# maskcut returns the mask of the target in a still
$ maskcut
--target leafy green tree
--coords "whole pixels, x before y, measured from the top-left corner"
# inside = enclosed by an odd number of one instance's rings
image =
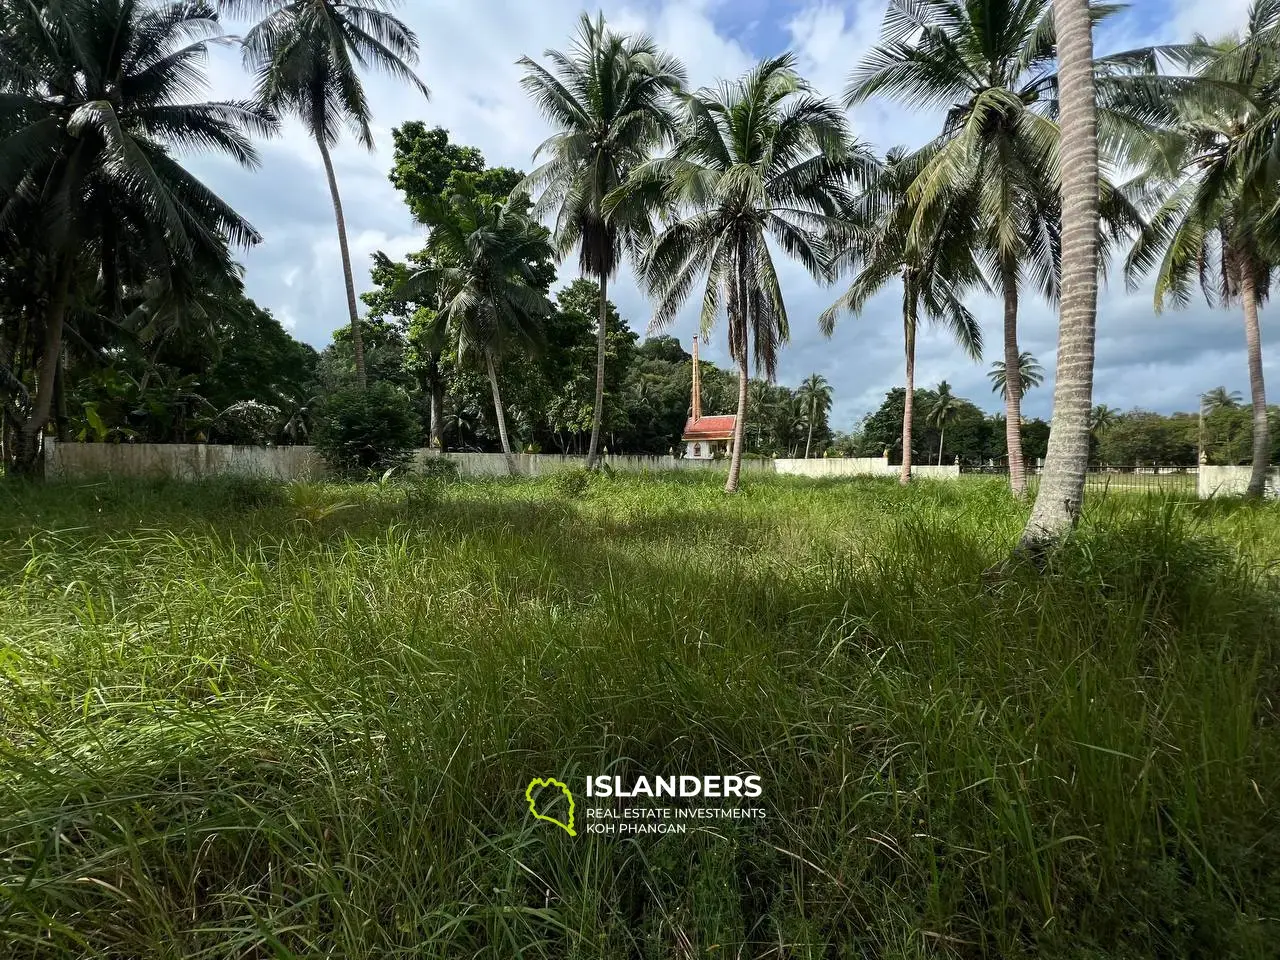
[[[18,405],[6,404],[7,419],[18,424],[12,467],[29,472],[37,463],[40,435],[52,415],[69,315],[121,315],[129,311],[124,293],[150,283],[176,302],[194,293],[197,277],[220,277],[233,272],[227,244],[250,245],[260,238],[253,228],[174,159],[175,152],[190,148],[212,149],[250,167],[258,160],[247,134],[271,129],[262,112],[239,102],[185,103],[185,95],[204,84],[203,61],[209,43],[222,37],[211,7],[201,2],[145,4],[131,0],[65,0],[59,3],[0,3],[0,243],[6,264],[20,255],[26,283],[41,293],[26,325],[34,384],[17,392]]]
[[[372,113],[358,68],[372,65],[427,96],[427,87],[414,75],[418,45],[416,35],[390,12],[398,0],[365,0],[361,3],[332,0],[220,0],[221,6],[233,16],[261,16],[243,39],[244,64],[254,75],[257,100],[271,112],[296,116],[316,143],[323,162],[335,215],[346,288],[356,379],[361,388],[368,382],[344,212],[330,151],[337,142],[344,126],[354,133],[359,144],[373,150]]]
[[[583,13],[575,43],[568,54],[549,49],[545,55],[556,67],[553,73],[526,56],[519,61],[525,69],[522,85],[557,132],[539,147],[538,154],[549,158],[529,175],[527,182],[532,189],[542,189],[537,210],[556,210],[555,244],[562,256],[576,247],[582,274],[597,281],[601,289],[594,410],[586,465],[595,466],[603,420],[608,321],[605,312],[609,279],[616,273],[625,247],[636,251],[649,234],[651,212],[638,204],[624,204],[605,210],[605,198],[624,188],[631,171],[673,134],[674,123],[669,108],[670,95],[685,86],[684,68],[678,60],[661,52],[647,36],[627,37],[607,30],[602,14],[594,22]]]
[[[906,365],[901,447],[903,454],[899,482],[908,483],[911,475],[914,413],[916,340],[922,311],[926,320],[943,325],[972,359],[982,358],[982,329],[962,300],[967,290],[986,288],[971,242],[973,212],[962,202],[940,209],[927,233],[911,233],[918,206],[909,198],[909,190],[918,173],[922,158],[909,156],[900,148],[891,150],[871,187],[865,191],[848,222],[831,232],[837,246],[837,269],[852,267],[858,271],[848,290],[819,319],[820,330],[831,337],[838,314],[861,315],[870,299],[892,281],[902,282],[902,317]]]
[[[1099,439],[1099,455],[1104,464],[1120,467],[1130,467],[1145,464],[1157,464],[1191,466],[1196,462],[1196,444],[1194,435],[1172,418],[1154,412],[1135,410],[1120,415]]]
[[[703,332],[709,331],[723,303],[727,314],[729,354],[738,367],[737,419],[726,492],[737,491],[748,405],[749,357],[754,352],[755,366],[773,380],[779,347],[789,339],[789,321],[768,238],[817,277],[826,278],[829,269],[821,235],[850,204],[849,185],[856,174],[866,174],[873,167],[869,154],[851,140],[843,112],[815,95],[795,71],[792,55],[767,59],[740,80],[687,97],[683,128],[673,154],[639,167],[627,192],[634,202],[662,203],[670,209],[667,225],[642,262],[640,274],[657,301],[653,323],[659,328],[670,323],[701,277],[705,276],[701,316]]]
[[[420,436],[420,426],[413,412],[410,400],[403,390],[387,382],[377,382],[365,387],[348,387],[325,398],[314,436],[315,445],[331,467],[347,475],[361,475],[402,466],[409,460]]]

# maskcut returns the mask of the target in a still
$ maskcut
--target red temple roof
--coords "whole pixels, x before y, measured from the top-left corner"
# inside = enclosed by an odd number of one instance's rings
[[[721,416],[704,416],[697,420],[691,418],[687,420],[682,438],[683,442],[698,441],[732,440],[736,423],[736,415],[723,415]]]

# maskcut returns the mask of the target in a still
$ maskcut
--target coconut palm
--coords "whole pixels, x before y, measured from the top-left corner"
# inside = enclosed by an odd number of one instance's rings
[[[1100,244],[1099,141],[1089,0],[1054,0],[1054,21],[1059,42],[1062,155],[1061,211],[1062,247],[1059,335],[1052,424],[1045,466],[1033,510],[1021,539],[1024,546],[1037,545],[1058,536],[1077,522],[1081,508],[1088,464]]]
[[[811,450],[814,425],[829,413],[832,405],[833,393],[831,385],[822,375],[814,373],[803,381],[796,393],[805,406],[807,425],[807,434],[804,457],[808,460]]]
[[[524,199],[520,196],[502,205],[480,203],[474,196],[459,192],[448,199],[434,198],[427,208],[430,233],[426,249],[428,265],[411,275],[397,292],[406,296],[422,296],[422,290],[437,293],[440,321],[456,332],[463,358],[479,354],[490,383],[500,444],[512,474],[516,472],[496,367],[504,356],[518,349],[538,348],[544,340],[541,320],[554,309],[541,290],[537,265],[551,255],[548,232],[519,211]]]
[[[830,338],[840,313],[860,314],[872,297],[892,281],[901,280],[906,384],[902,437],[903,456],[899,482],[907,484],[911,475],[916,342],[921,312],[926,320],[944,326],[972,359],[982,358],[982,329],[961,298],[968,289],[985,289],[985,283],[968,241],[972,226],[972,211],[959,202],[941,210],[927,233],[908,240],[917,209],[907,196],[925,154],[910,156],[901,148],[894,148],[847,221],[831,233],[836,249],[835,271],[852,268],[858,271],[847,292],[819,317],[820,330]]]
[[[21,248],[42,304],[30,328],[36,377],[35,392],[23,411],[9,406],[6,415],[19,421],[15,468],[34,469],[42,431],[50,418],[68,318],[76,303],[120,315],[130,300],[160,296],[174,309],[199,286],[191,278],[227,276],[234,270],[227,244],[247,246],[260,239],[254,228],[178,163],[174,153],[191,148],[214,149],[249,167],[258,161],[247,134],[268,132],[271,120],[257,109],[240,102],[184,103],[187,93],[204,85],[203,61],[209,44],[223,38],[212,7],[200,2],[157,4],[129,0],[65,0],[56,4],[0,3],[0,233]]]
[[[1024,351],[1018,355],[1017,374],[1024,396],[1026,391],[1042,385],[1044,380],[1044,369],[1032,354]],[[987,374],[992,383],[992,393],[999,393],[1002,399],[1007,398],[1008,382],[1005,361],[1001,360],[992,363],[992,368]]]
[[[1280,223],[1267,212],[1278,202],[1274,158],[1263,147],[1276,96],[1280,89],[1280,65],[1273,48],[1268,56],[1258,53],[1260,38],[1273,36],[1280,21],[1280,2],[1260,0],[1250,8],[1246,37],[1223,40],[1206,59],[1200,74],[1211,80],[1228,80],[1244,93],[1233,105],[1210,99],[1181,103],[1176,130],[1179,148],[1170,155],[1153,157],[1152,169],[1139,179],[1140,188],[1159,198],[1147,227],[1140,234],[1125,264],[1131,286],[1154,269],[1156,310],[1170,300],[1177,308],[1189,303],[1197,282],[1210,306],[1240,305],[1243,312],[1253,420],[1252,472],[1246,493],[1255,498],[1263,494],[1269,457],[1269,437],[1258,311],[1268,297],[1276,264],[1280,262]],[[1270,169],[1268,177],[1258,178],[1258,168]]]
[[[960,400],[952,392],[951,386],[943,379],[936,390],[936,395],[930,406],[926,416],[927,425],[940,429],[940,434],[937,464],[941,466],[946,427],[958,414]]]
[[[243,39],[244,64],[254,74],[257,100],[271,111],[299,119],[321,154],[333,206],[343,268],[357,382],[362,388],[368,382],[344,212],[330,150],[337,144],[344,125],[364,147],[372,151],[371,109],[360,76],[360,67],[372,66],[428,96],[428,90],[411,69],[417,62],[418,41],[413,31],[388,11],[398,6],[398,0],[365,0],[356,3],[333,0],[220,0],[220,5],[230,16],[261,17]]]
[[[867,151],[851,140],[843,112],[815,95],[794,70],[794,58],[790,54],[765,60],[742,79],[686,97],[683,129],[672,155],[640,166],[627,192],[630,203],[660,202],[667,207],[667,225],[640,263],[640,277],[657,300],[653,323],[658,329],[670,323],[699,280],[705,276],[700,323],[709,332],[722,303],[728,316],[728,352],[738,367],[739,382],[736,427],[726,492],[736,491],[739,482],[745,421],[748,411],[749,357],[769,380],[775,376],[778,348],[790,338],[788,316],[768,239],[818,277],[826,277],[827,266],[822,234],[851,203],[849,182],[873,167]]]
[[[1090,413],[1089,424],[1090,433],[1095,439],[1099,438],[1118,422],[1119,412],[1105,404],[1098,404],[1093,407]]]
[[[1057,88],[1052,0],[1013,0],[998,4],[957,4],[949,0],[890,0],[883,22],[881,43],[866,56],[846,89],[846,106],[880,95],[890,96],[910,107],[946,110],[944,128],[910,192],[918,205],[913,231],[927,234],[937,206],[947,207],[967,198],[978,213],[973,241],[1004,304],[1004,360],[1011,371],[1006,392],[1006,416],[1011,486],[1019,497],[1025,493],[1026,483],[1020,431],[1022,385],[1017,376],[1017,318],[1023,289],[1030,283],[1051,301],[1056,300],[1059,251]],[[1105,111],[1108,135],[1115,143],[1151,135],[1141,121],[1167,115],[1162,103],[1173,80],[1125,75],[1158,57],[1152,49],[1120,53],[1097,62],[1099,73],[1106,74],[1110,108]],[[1138,217],[1123,195],[1104,184],[1108,233],[1113,237],[1135,227]],[[1099,19],[1119,8],[1099,5],[1091,14]],[[1178,56],[1180,48],[1160,48],[1165,55]]]
[[[934,154],[912,186],[919,218],[927,217],[936,204],[946,205],[965,195],[975,196],[980,218],[974,242],[980,246],[993,281],[1004,300],[1004,355],[1011,370],[1006,396],[1007,432],[1011,486],[1020,497],[1026,489],[1020,435],[1022,385],[1016,375],[1018,302],[1028,274],[1037,275],[1042,287],[1052,287],[1055,232],[1050,200],[1056,192],[1057,127],[1049,117],[1053,84],[1053,44],[1048,0],[1017,0],[996,6],[960,6],[945,0],[891,0],[884,18],[881,43],[870,52],[853,75],[845,95],[849,106],[875,95],[890,95],[913,107],[941,107],[949,111]]]
[[[1242,397],[1239,391],[1228,391],[1225,386],[1220,386],[1203,393],[1200,399],[1202,409],[1209,414],[1221,410],[1231,410],[1238,409],[1242,403]]]
[[[595,397],[587,466],[595,466],[603,417],[608,283],[618,269],[624,248],[636,251],[650,232],[648,211],[627,206],[604,212],[604,198],[624,184],[630,172],[673,134],[674,122],[670,107],[671,94],[685,86],[684,67],[678,60],[661,52],[648,36],[626,37],[607,30],[602,15],[594,22],[583,13],[575,42],[568,54],[549,49],[544,55],[555,65],[553,73],[526,56],[519,61],[526,71],[521,83],[558,132],[542,144],[534,155],[549,157],[525,179],[525,188],[544,188],[535,211],[556,210],[555,242],[562,256],[577,247],[581,272],[600,283]]]

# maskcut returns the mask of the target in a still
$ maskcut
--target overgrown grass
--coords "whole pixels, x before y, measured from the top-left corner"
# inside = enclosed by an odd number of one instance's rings
[[[541,481],[280,487],[256,483],[0,487],[0,619],[7,642],[0,656],[0,955],[144,958],[1274,957],[1280,901],[1280,740],[1276,731],[1279,511],[1124,494],[1095,503],[1080,533],[1043,574],[1019,568],[994,576],[1026,518],[998,480],[915,485],[753,479],[740,496],[726,499],[715,476],[679,475],[662,479],[561,477]],[[718,821],[679,837],[571,837],[530,817],[522,793],[531,776],[742,772],[762,775],[767,821]]]

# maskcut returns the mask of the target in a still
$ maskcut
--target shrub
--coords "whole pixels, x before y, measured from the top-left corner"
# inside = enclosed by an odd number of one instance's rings
[[[419,466],[418,473],[423,477],[444,480],[456,480],[459,476],[459,471],[456,463],[451,460],[441,456],[432,456],[424,458]]]
[[[407,462],[421,435],[420,425],[414,414],[410,398],[402,391],[388,383],[373,383],[364,390],[350,388],[337,391],[325,399],[313,435],[315,445],[331,468],[345,475],[379,473]]]
[[[275,438],[282,415],[279,408],[252,400],[235,403],[219,414],[214,426],[218,439],[236,445],[264,445]]]

